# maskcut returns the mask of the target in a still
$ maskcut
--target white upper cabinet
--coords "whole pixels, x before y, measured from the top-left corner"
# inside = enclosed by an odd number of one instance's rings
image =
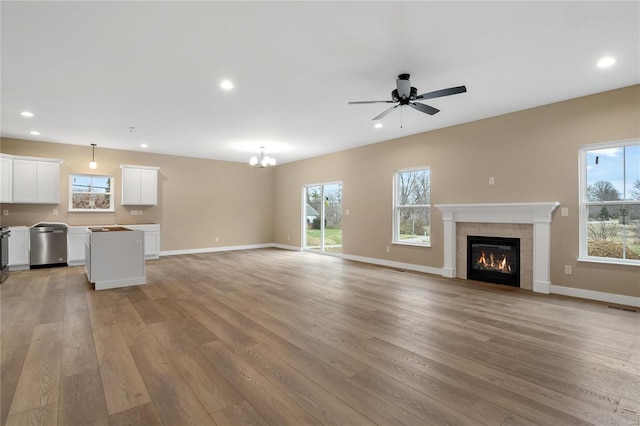
[[[13,200],[13,159],[3,154],[0,154],[0,203],[11,203]]]
[[[127,165],[121,165],[122,171],[122,205],[157,205],[158,201],[158,167]]]
[[[12,203],[18,203],[59,204],[60,195],[60,165],[63,160],[23,157],[13,157],[12,162],[13,175],[12,196]]]

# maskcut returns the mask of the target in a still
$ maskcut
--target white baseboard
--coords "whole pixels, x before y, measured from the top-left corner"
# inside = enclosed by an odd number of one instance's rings
[[[533,291],[537,293],[549,294],[550,292],[550,284],[549,282],[545,282],[533,280]]]
[[[146,279],[145,275],[140,277],[136,277],[119,279],[114,280],[102,281],[95,282],[95,290],[103,290],[117,288],[127,287],[137,285],[141,285],[146,284]]]
[[[229,246],[213,247],[192,249],[161,251],[159,256],[167,256],[178,255],[193,254],[228,251],[243,250],[266,248],[274,247],[274,244],[268,243],[264,244],[258,244],[235,246]]]
[[[297,246],[293,246],[275,243],[274,243],[270,245],[270,247],[277,248],[285,250],[296,251],[302,251],[302,248]]]
[[[372,264],[399,269],[407,270],[432,274],[438,275],[442,275],[442,268],[437,268],[420,265],[406,263],[374,258],[350,255],[342,255],[343,259],[359,262]]]
[[[629,296],[595,291],[569,287],[554,285],[550,285],[550,293],[580,298],[593,300],[624,305],[638,307],[640,307],[640,297]]]

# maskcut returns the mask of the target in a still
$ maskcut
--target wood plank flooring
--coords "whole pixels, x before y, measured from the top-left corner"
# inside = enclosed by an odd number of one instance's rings
[[[83,267],[55,268],[12,273],[0,288],[1,364],[0,425],[325,425],[640,425],[640,314],[611,308],[605,304],[525,291],[507,287],[394,270],[314,254],[268,249],[165,257],[147,263],[148,285],[95,292],[86,280]]]

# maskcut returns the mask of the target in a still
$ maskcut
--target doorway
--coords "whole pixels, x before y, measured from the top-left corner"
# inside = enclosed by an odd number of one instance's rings
[[[342,183],[337,182],[304,186],[303,222],[304,230],[304,249],[329,253],[342,253]]]

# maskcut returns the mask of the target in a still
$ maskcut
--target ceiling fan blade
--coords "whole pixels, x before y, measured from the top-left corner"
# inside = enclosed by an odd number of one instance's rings
[[[439,110],[431,106],[419,103],[411,103],[411,101],[408,105],[412,108],[414,109],[430,115],[433,115],[439,112]]]
[[[398,104],[386,110],[382,113],[372,119],[372,121],[374,121],[382,118],[391,112],[401,104]]]
[[[405,98],[409,99],[411,92],[411,85],[409,80],[407,79],[397,79],[396,81],[398,94],[400,99]]]
[[[415,100],[425,99],[429,99],[447,96],[466,92],[466,86],[457,86],[459,87],[454,87],[446,89],[443,89],[418,95]]]
[[[364,104],[381,103],[395,103],[394,101],[390,100],[388,101],[352,101],[347,103],[350,104]]]

